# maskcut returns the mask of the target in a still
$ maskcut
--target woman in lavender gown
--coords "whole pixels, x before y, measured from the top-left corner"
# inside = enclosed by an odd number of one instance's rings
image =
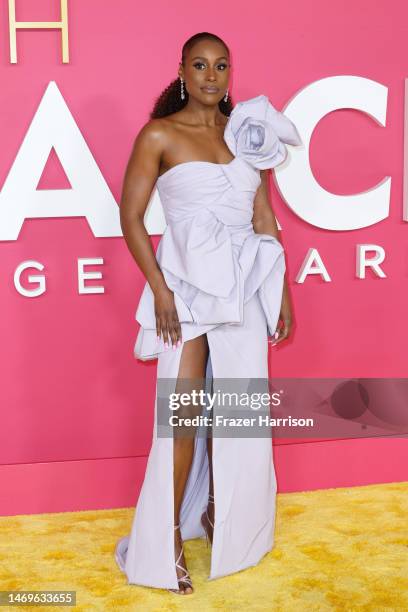
[[[140,325],[134,355],[141,360],[157,359],[157,383],[170,380],[170,391],[207,389],[207,383],[235,379],[239,388],[241,380],[268,379],[268,334],[276,344],[290,335],[291,313],[285,277],[284,249],[279,241],[276,221],[268,199],[267,172],[286,159],[286,145],[302,144],[295,126],[261,94],[233,105],[229,91],[231,65],[229,49],[220,38],[204,31],[184,43],[177,77],[159,97],[149,120],[136,138],[126,172],[121,203],[121,222],[126,243],[147,280],[135,316]],[[143,485],[137,503],[130,535],[119,540],[114,556],[129,583],[167,589],[182,595],[194,592],[182,546],[183,540],[206,536],[212,546],[210,580],[256,565],[274,544],[276,482],[270,437],[211,436],[211,426],[205,435],[179,436],[158,434],[159,391],[156,391],[154,432]],[[167,224],[155,254],[144,225],[145,209],[156,186]],[[196,405],[183,406],[183,415],[198,415]]]

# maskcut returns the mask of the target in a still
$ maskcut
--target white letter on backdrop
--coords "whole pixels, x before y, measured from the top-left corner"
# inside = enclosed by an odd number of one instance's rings
[[[55,82],[51,81],[47,88],[7,177],[0,195],[0,240],[16,240],[25,218],[36,218],[49,217],[53,218],[85,216],[95,237],[122,236],[119,215],[119,208],[72,115]],[[38,183],[53,146],[73,189],[43,190],[36,190]]]
[[[84,267],[87,265],[100,265],[104,263],[102,258],[79,258],[78,261],[78,294],[87,294],[104,293],[104,287],[95,285],[93,286],[85,286],[85,280],[90,279],[101,279],[103,274],[99,271],[85,272]]]
[[[307,275],[321,275],[326,282],[330,282],[331,279],[317,249],[315,248],[309,248],[299,272],[296,277],[295,281],[298,283],[303,283]]]
[[[25,289],[21,284],[20,279],[22,272],[29,268],[34,268],[38,270],[44,270],[44,265],[34,260],[26,260],[19,264],[15,271],[14,276],[14,284],[17,291],[22,295],[26,297],[36,297],[44,293],[46,288],[45,279],[43,275],[29,275],[27,280],[31,283],[37,282],[38,284],[37,288],[30,290]]]
[[[381,278],[385,278],[386,274],[382,270],[379,265],[385,260],[385,251],[381,246],[373,244],[356,244],[357,251],[356,262],[356,277],[364,279],[365,277],[365,272],[366,268],[371,267],[375,275]],[[373,258],[367,259],[365,254],[369,251],[373,251],[377,254]]]
[[[380,125],[385,126],[388,88],[373,80],[357,76],[346,75],[323,78],[305,87],[290,101],[283,111],[286,116],[294,122],[304,145],[296,146],[287,145],[288,153],[287,159],[274,172],[277,187],[282,197],[295,214],[309,223],[321,228],[333,230],[346,230],[363,228],[374,224],[386,218],[389,213],[391,178],[387,176],[376,186],[367,191],[353,195],[343,195],[333,194],[322,188],[315,179],[310,166],[309,147],[312,133],[321,118],[332,111],[344,108],[351,108],[368,114]]]
[[[408,222],[408,78],[405,79],[404,98],[404,148],[403,171],[403,220]]]

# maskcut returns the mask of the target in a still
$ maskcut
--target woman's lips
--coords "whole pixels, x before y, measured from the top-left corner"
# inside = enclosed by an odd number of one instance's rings
[[[217,88],[213,88],[203,87],[202,90],[207,93],[218,93],[219,89]]]

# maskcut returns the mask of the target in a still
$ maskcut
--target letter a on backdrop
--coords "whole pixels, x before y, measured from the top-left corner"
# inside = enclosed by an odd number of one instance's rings
[[[109,237],[122,236],[119,214],[119,208],[92,154],[55,82],[51,80],[45,92],[0,193],[0,240],[17,240],[25,218],[64,217],[86,217],[94,237]],[[36,189],[52,148],[55,150],[73,189]]]

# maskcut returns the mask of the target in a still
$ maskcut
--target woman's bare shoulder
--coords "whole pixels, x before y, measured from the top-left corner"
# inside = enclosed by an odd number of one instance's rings
[[[138,139],[139,137],[153,140],[158,139],[164,138],[173,131],[175,126],[180,122],[179,116],[180,112],[179,111],[163,117],[151,119],[144,124],[137,135]]]
[[[171,139],[171,127],[166,119],[167,118],[155,118],[147,121],[137,132],[133,142],[133,150],[131,158],[136,162],[139,163],[141,157],[149,156],[149,158],[160,158],[162,154],[166,149]]]
[[[142,153],[148,153],[157,157],[166,152],[167,148],[172,145],[177,137],[177,125],[180,125],[178,116],[180,112],[176,112],[161,118],[157,118],[151,119],[144,124],[136,135],[134,141],[133,150]]]
[[[154,143],[161,140],[166,137],[167,127],[166,122],[161,118],[155,118],[148,121],[142,126],[136,136],[135,140],[139,142],[144,140],[147,144],[150,143]]]

